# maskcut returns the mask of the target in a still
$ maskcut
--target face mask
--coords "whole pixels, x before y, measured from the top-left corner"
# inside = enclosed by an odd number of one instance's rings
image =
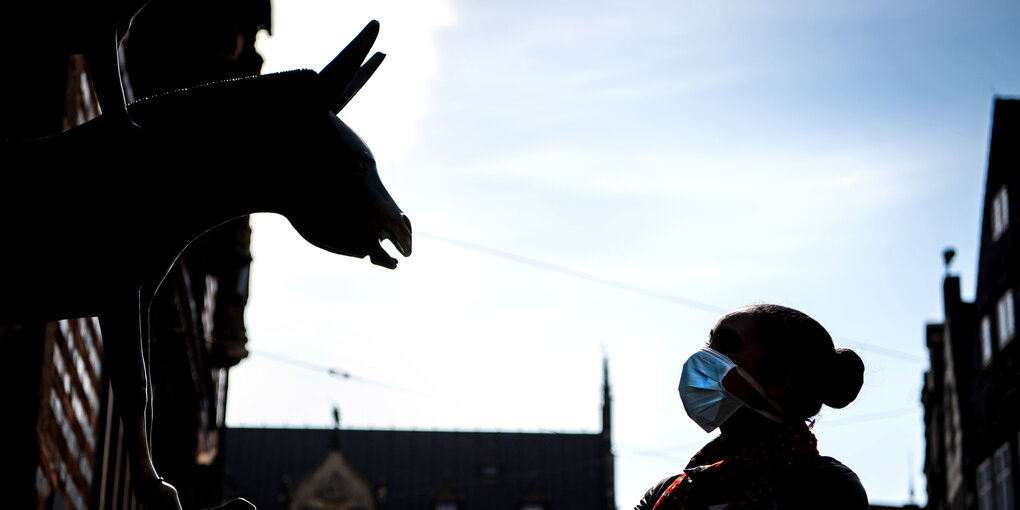
[[[766,395],[765,389],[744,370],[723,354],[708,347],[704,347],[691,356],[684,365],[679,385],[679,393],[685,409],[692,420],[707,432],[711,432],[723,423],[742,406],[750,407],[722,387],[722,380],[730,370],[735,370],[742,377],[776,409],[780,410],[778,404]],[[778,422],[783,420],[773,413],[751,408],[768,418]]]

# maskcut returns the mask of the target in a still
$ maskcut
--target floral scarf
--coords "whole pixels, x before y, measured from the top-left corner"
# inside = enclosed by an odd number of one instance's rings
[[[708,476],[720,480],[743,480],[743,487],[734,492],[734,499],[725,508],[729,510],[772,509],[776,508],[770,477],[777,469],[798,459],[819,456],[816,438],[804,423],[798,422],[772,434],[764,436],[758,442],[734,451],[727,451],[722,435],[717,437],[695,454],[685,469],[656,501],[653,510],[682,510],[687,508],[686,504],[691,491],[692,481],[700,476]]]

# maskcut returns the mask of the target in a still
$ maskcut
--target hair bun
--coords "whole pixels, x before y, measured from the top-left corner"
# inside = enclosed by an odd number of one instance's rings
[[[833,408],[842,408],[854,401],[863,385],[864,371],[864,365],[862,359],[852,350],[840,348],[835,350],[835,355],[832,359],[827,385],[823,391],[823,404]]]

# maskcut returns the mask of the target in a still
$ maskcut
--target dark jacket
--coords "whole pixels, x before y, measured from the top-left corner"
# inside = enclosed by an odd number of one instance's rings
[[[770,476],[777,510],[806,510],[810,509],[843,510],[868,510],[869,504],[865,490],[856,474],[846,466],[831,457],[818,457],[788,465]],[[692,487],[687,510],[704,510],[713,505],[728,502],[743,488],[739,485],[721,480],[699,480]],[[652,510],[657,500],[680,474],[664,479],[648,490],[634,510]]]

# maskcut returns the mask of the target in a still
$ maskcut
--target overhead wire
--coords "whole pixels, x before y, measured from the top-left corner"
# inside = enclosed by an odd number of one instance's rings
[[[429,397],[413,390],[389,384],[355,375],[348,371],[322,365],[262,350],[250,350],[251,353],[301,368],[325,374],[331,377],[336,378],[355,381],[392,390],[425,397]],[[822,419],[818,421],[816,426],[835,427],[898,417],[914,413],[919,410],[913,406],[882,411],[832,420]],[[673,461],[685,461],[685,459],[669,452],[679,450],[686,450],[703,445],[705,442],[693,442],[650,450],[629,445],[616,445],[630,452],[625,455],[635,455],[645,457],[651,457]],[[574,433],[544,429],[534,431],[540,433],[569,435]]]
[[[648,297],[712,313],[726,313],[728,309],[707,303],[657,291],[636,285],[595,275],[479,244],[429,232],[423,232],[419,230],[416,234],[469,250],[505,259],[516,263],[531,266]],[[249,349],[252,354],[264,356],[269,359],[325,374],[334,378],[350,380],[390,390],[421,396],[427,396],[411,389],[356,375],[348,371],[314,363],[268,351]],[[821,422],[828,426],[837,426],[889,418],[915,412],[916,408],[911,407],[884,411],[832,421]],[[891,349],[837,336],[841,342],[858,344],[862,349],[906,361],[925,362],[925,358]],[[669,454],[624,446],[639,455],[672,458]],[[683,445],[684,449],[693,445]]]
[[[536,259],[519,255],[471,242],[418,230],[414,234],[420,235],[463,248],[509,260],[517,263],[539,268],[614,288],[704,311],[716,313],[725,313],[730,311],[718,306],[694,300],[668,294],[627,283],[576,270],[563,266],[546,262]]]
[[[465,249],[568,276],[647,297],[703,311],[715,313],[726,313],[729,309],[700,301],[669,294],[621,281],[600,276],[479,244],[434,233],[418,230],[416,234]],[[332,377],[351,380],[392,390],[419,395],[422,394],[406,388],[354,375],[347,371],[325,366],[278,354],[260,350],[250,350],[250,352],[260,354],[268,358],[328,374]],[[884,347],[842,337],[836,337],[842,342],[856,344],[864,350],[906,361],[922,363],[927,361],[923,357]]]
[[[520,255],[472,242],[420,230],[416,230],[415,234],[465,249],[493,256],[521,264],[531,266],[598,284],[703,311],[715,313],[728,313],[730,309],[696,300],[665,293],[644,287],[576,270],[563,266]],[[864,350],[906,361],[926,363],[926,359],[920,356],[847,338],[839,338],[840,340],[858,345]]]
[[[341,379],[350,380],[391,390],[421,396],[427,396],[413,390],[403,387],[356,375],[348,371],[313,363],[279,354],[261,350],[249,349],[249,352],[258,356],[263,356],[269,359],[306,369],[326,374],[332,377]]]
[[[842,417],[838,419],[828,420],[820,419],[817,424],[827,427],[832,427],[848,425],[885,419],[899,417],[919,412],[918,407],[913,406],[874,412],[855,416]]]

